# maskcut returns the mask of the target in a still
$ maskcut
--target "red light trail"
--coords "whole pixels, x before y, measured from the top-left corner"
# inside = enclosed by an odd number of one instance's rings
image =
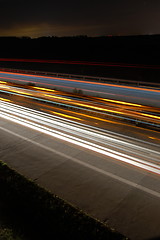
[[[107,67],[113,67],[130,68],[148,69],[160,69],[160,65],[154,65],[136,64],[119,63],[103,62],[97,62],[79,61],[61,60],[52,60],[34,59],[24,59],[6,58],[0,58],[0,62],[22,62],[41,63],[58,64],[78,65],[96,66]]]

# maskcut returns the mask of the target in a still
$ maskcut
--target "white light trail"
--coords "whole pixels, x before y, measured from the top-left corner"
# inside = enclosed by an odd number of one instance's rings
[[[67,124],[60,121],[54,120],[52,116],[48,114],[48,117],[45,116],[40,112],[26,108],[17,106],[17,105],[5,103],[0,105],[1,111],[1,117],[22,125],[51,136],[57,138],[61,140],[66,141],[79,146],[96,152],[104,155],[108,157],[113,158],[119,161],[125,162],[144,169],[154,173],[160,174],[160,165],[152,163],[139,158],[134,157],[106,147],[101,146],[92,142],[72,136],[71,134],[67,134],[62,131],[52,129],[54,125],[56,126],[58,125],[62,127],[66,128],[66,126],[71,129],[73,134],[78,129],[82,131],[83,135],[87,134],[92,136],[94,141],[94,137],[101,137],[98,134],[81,128],[70,125],[67,126]],[[151,151],[159,157],[159,152],[151,150]],[[101,139],[108,139],[104,134]],[[150,150],[143,148],[147,152]],[[119,139],[113,139],[117,142]],[[52,124],[48,126],[46,123]],[[129,142],[130,146],[131,148],[131,144]],[[110,139],[111,140],[111,136]]]
[[[136,148],[136,152],[138,149],[144,153],[146,152],[146,148],[124,141],[109,136],[103,135],[105,134],[99,131],[96,131],[86,128],[87,126],[83,124],[78,124],[72,121],[70,121],[66,119],[62,118],[45,113],[37,111],[37,110],[30,109],[10,103],[10,104],[2,102],[0,108],[4,111],[6,111],[12,114],[13,114],[13,108],[15,114],[16,112],[16,116],[20,116],[26,119],[26,118],[35,122],[35,121],[42,124],[52,127],[57,126],[55,127],[61,130],[62,130],[62,128],[61,127],[70,133],[76,134],[77,133],[79,137],[80,133],[83,137],[87,136],[88,139],[90,135],[91,136],[90,138],[91,140],[96,139],[96,141],[105,142],[105,144],[109,145],[109,141],[114,143],[120,144],[124,146],[135,148]],[[155,154],[160,156],[160,152],[155,151],[150,149],[147,150],[151,152],[149,153]],[[23,114],[22,116],[22,112],[23,110]]]

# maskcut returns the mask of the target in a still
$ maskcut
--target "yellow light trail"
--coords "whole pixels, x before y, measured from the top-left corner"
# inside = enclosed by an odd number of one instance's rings
[[[109,123],[121,125],[130,127],[130,126],[132,126],[126,123],[116,121],[108,120],[102,118],[96,117],[89,115],[81,113],[74,112],[74,114],[78,114],[78,115],[86,117],[97,120]],[[132,127],[140,129],[144,129],[139,126],[137,127],[136,125],[132,125],[133,126]],[[70,112],[72,111],[64,110],[63,108],[63,111]],[[43,110],[45,110],[44,108]],[[159,140],[158,138],[157,140]]]
[[[80,116],[82,116],[96,120],[97,120],[109,123],[116,124],[114,123],[126,126],[130,126],[131,125],[125,124],[122,123],[124,122],[117,122],[109,120],[108,120],[101,118],[90,115],[84,114],[79,112],[75,112],[73,113]],[[70,110],[63,109],[64,112],[71,113],[71,114],[74,112],[69,111]],[[59,109],[59,108],[54,107],[54,109],[60,110]],[[47,110],[45,108],[41,108],[41,110]],[[53,112],[55,111],[48,110],[48,112]],[[39,104],[37,105],[43,106],[43,104]],[[138,128],[135,126],[134,126],[134,127]],[[55,113],[57,113],[56,111]],[[83,120],[82,118],[81,120]]]
[[[113,113],[124,115],[124,113],[119,111],[107,109],[100,107],[93,106],[86,104],[79,103],[77,102],[73,102],[73,101],[74,100],[63,97],[55,96],[47,94],[44,94],[44,96],[61,100],[72,101],[72,103],[75,105],[86,107],[97,110]],[[110,102],[123,104],[140,107],[144,107],[142,105],[129,103],[127,102],[120,101],[107,99],[103,99],[97,98],[97,99],[106,101]],[[1,85],[3,86],[0,86],[2,88],[8,89],[12,92],[13,92],[25,95],[30,95],[32,96],[34,94],[23,92],[25,91],[13,90],[15,89],[10,89],[10,87],[5,85]],[[140,116],[143,116],[155,119],[160,120],[160,117],[158,116],[153,115],[149,114],[135,112],[137,113],[134,113]],[[55,90],[53,90],[45,88],[37,87],[33,87],[36,89],[47,91],[55,92]],[[4,81],[0,81],[0,83],[5,83]],[[99,119],[97,118],[97,120],[101,120]]]
[[[64,100],[71,101],[73,100],[67,98],[55,96],[50,95],[46,94],[43,95],[45,96],[53,98],[58,99]]]
[[[108,112],[115,113],[119,114],[124,115],[124,113],[119,111],[111,110],[103,108],[92,106],[85,104],[77,103],[73,103],[76,105],[82,106],[97,110]],[[158,119],[159,121],[160,117],[158,116],[147,114],[135,112],[135,114],[144,116],[157,119]]]
[[[102,100],[115,103],[119,103],[125,105],[135,106],[138,107],[142,107],[142,105],[132,103],[120,101],[115,100],[105,99],[101,98],[103,99],[97,98],[100,100]]]
[[[125,126],[129,126],[130,128],[130,125],[126,123],[125,124],[122,122],[115,121],[101,118],[90,115],[85,114],[78,112],[74,112],[75,113],[74,114],[85,117],[96,120],[108,123],[117,124],[123,126],[121,125]],[[68,110],[64,109],[62,110],[68,113],[73,113],[73,112],[72,112]],[[135,124],[135,126],[131,126],[135,128],[139,128],[141,127],[137,127]],[[42,111],[43,109],[43,111],[47,109],[43,108],[41,108]],[[55,108],[55,107],[53,108],[59,110],[59,108]],[[53,112],[50,110],[48,110],[48,112]],[[38,104],[38,105],[43,106],[42,104]],[[84,119],[80,119],[83,121],[84,121]]]
[[[146,116],[152,118],[154,118],[160,120],[160,117],[158,116],[147,114],[144,113],[140,113],[140,115]]]
[[[15,90],[11,90],[11,92],[20,93],[18,94],[27,95],[31,95],[32,97],[32,94],[23,92],[24,91]]]
[[[32,88],[44,91],[56,92],[56,90],[49,89],[47,88],[38,87],[34,87]]]
[[[87,107],[92,109],[104,111],[113,113],[124,114],[124,113],[118,111],[106,109],[104,108],[92,106],[87,104],[75,103],[73,104],[77,105]]]
[[[117,103],[125,105],[135,106],[138,107],[142,107],[142,105],[132,103],[120,101],[113,100],[100,98],[95,98],[97,99],[110,102]],[[49,88],[36,87],[32,87],[35,89],[41,90],[45,91],[56,92],[56,90],[48,89]]]
[[[8,99],[2,98],[0,96],[0,100],[8,102],[13,102],[9,100]]]
[[[25,95],[31,95],[33,94],[27,93],[26,93],[23,91],[13,89],[12,90],[10,86],[7,86],[3,85],[5,86],[0,86],[0,88],[5,89],[9,89],[10,92],[13,92]]]
[[[52,111],[48,111],[51,113],[52,113],[65,117],[78,120],[82,120],[83,119],[75,117],[68,115],[64,114]]]
[[[4,81],[0,81],[0,84],[6,84],[8,83]]]

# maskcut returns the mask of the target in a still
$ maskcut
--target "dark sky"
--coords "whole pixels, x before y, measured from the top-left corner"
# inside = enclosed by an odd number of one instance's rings
[[[28,36],[32,37],[45,36],[53,36],[86,35],[90,36],[109,35],[122,35],[145,34],[160,34],[160,0],[85,0],[12,0],[0,0],[0,36]]]

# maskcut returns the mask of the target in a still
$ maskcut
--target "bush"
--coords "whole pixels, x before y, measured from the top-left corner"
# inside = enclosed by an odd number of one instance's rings
[[[75,88],[73,91],[74,94],[83,95],[83,91],[80,89]]]

